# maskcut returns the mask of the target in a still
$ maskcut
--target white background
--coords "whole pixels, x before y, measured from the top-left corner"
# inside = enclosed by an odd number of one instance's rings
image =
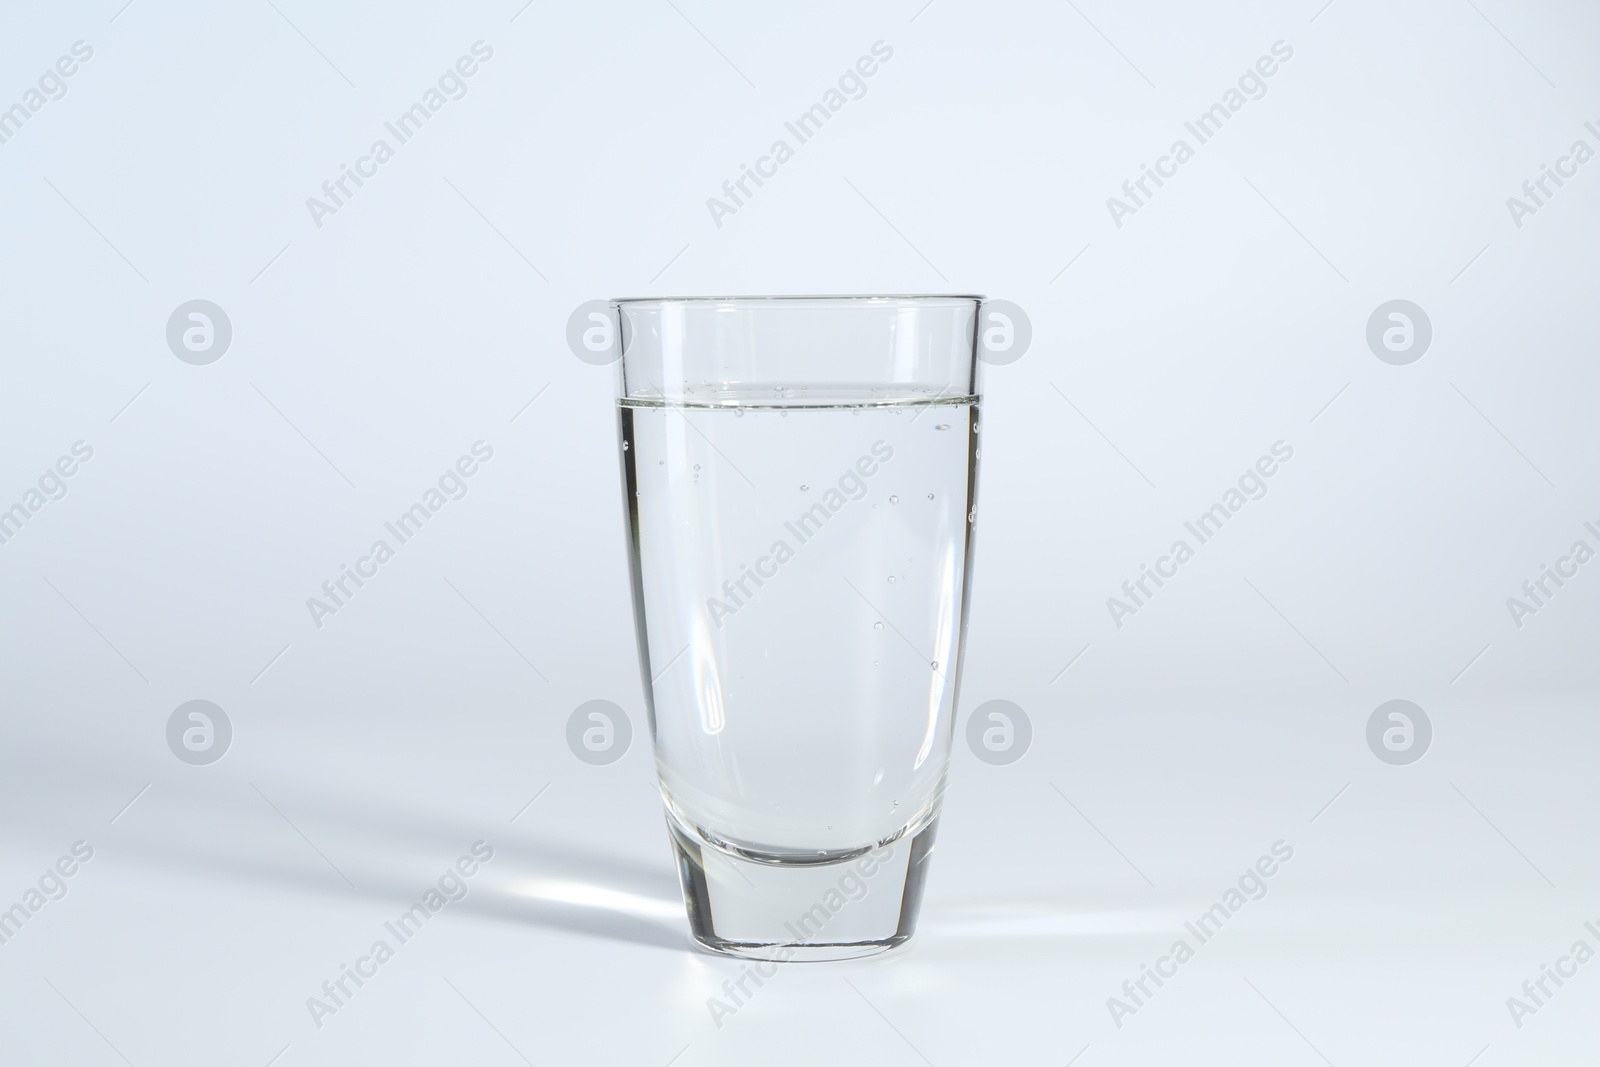
[[[80,39],[94,55],[0,150],[0,508],[14,504],[80,439],[95,455],[0,551],[0,909],[81,839],[95,854],[0,950],[0,1062],[21,1064],[670,1063],[1554,1065],[1594,1063],[1600,964],[1592,961],[1518,1028],[1505,1002],[1599,922],[1595,709],[1600,563],[1590,563],[1518,628],[1505,603],[1600,521],[1595,347],[1600,161],[1590,162],[1519,228],[1505,202],[1600,123],[1600,12],[1577,2],[1078,4],[557,4],[115,1],[7,7],[0,19],[0,108],[12,105]],[[1034,342],[1018,363],[989,369],[975,590],[952,783],[918,938],[897,958],[788,968],[721,1026],[706,1007],[739,964],[691,951],[651,780],[627,589],[610,371],[576,360],[563,342],[567,315],[584,300],[626,294],[982,291],[1028,309]],[[497,851],[453,903],[319,1028],[305,1004],[478,839]],[[1137,615],[1114,626],[1105,602],[1280,439],[1295,456]],[[495,458],[336,615],[315,626],[305,604],[479,439]],[[1295,858],[1149,1002],[1117,1026],[1106,1004],[1279,839]],[[480,39],[494,58],[320,228],[305,204]],[[1116,226],[1105,204],[1280,40],[1294,56],[1143,208]],[[881,39],[894,58],[720,228],[705,204]],[[1025,707],[1035,739],[1019,763],[990,767],[965,748],[966,713],[990,698]],[[609,767],[581,764],[563,742],[567,715],[597,697],[627,709],[635,744]],[[1424,707],[1435,735],[1419,763],[1391,767],[1366,747],[1368,715],[1396,697]],[[191,767],[167,749],[167,717],[192,698],[224,707],[235,734],[223,760]],[[1366,346],[1367,317],[1391,298],[1425,308],[1434,340],[1419,362],[1393,367]],[[212,365],[180,362],[164,338],[172,310],[198,297],[225,309],[234,339]]]

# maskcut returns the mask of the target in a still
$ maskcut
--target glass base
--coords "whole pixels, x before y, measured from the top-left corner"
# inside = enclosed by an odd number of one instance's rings
[[[777,961],[828,961],[875,955],[905,943],[913,933],[937,827],[937,816],[916,834],[845,859],[828,862],[747,859],[711,845],[669,815],[668,823],[693,938],[711,951],[749,959]]]

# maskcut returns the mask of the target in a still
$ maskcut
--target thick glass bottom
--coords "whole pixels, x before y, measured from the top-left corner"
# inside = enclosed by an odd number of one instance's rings
[[[711,951],[750,959],[780,961],[833,961],[872,955],[903,945],[913,934],[937,827],[937,817],[915,834],[853,858],[833,863],[754,862],[715,848],[669,815],[667,819],[693,938]]]

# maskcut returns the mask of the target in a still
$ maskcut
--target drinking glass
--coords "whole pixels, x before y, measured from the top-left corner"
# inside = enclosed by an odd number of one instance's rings
[[[967,619],[980,432],[977,322],[981,297],[971,296],[625,298],[611,303],[621,338],[618,416],[639,659],[660,788],[693,936],[710,949],[756,959],[843,959],[891,949],[913,933],[947,776]]]

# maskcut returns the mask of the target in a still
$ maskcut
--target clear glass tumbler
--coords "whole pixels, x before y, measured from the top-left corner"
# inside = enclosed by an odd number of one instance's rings
[[[948,769],[966,625],[979,453],[978,296],[625,299],[613,302],[620,330],[619,427],[638,646],[658,774],[693,936],[710,949],[758,959],[840,959],[880,952],[906,941],[913,931]]]

